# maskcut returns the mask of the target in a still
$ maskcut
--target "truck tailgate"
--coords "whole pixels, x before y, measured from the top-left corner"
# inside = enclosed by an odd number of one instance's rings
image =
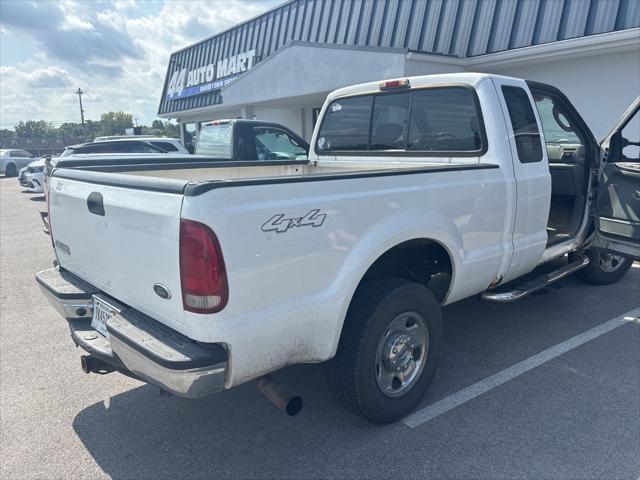
[[[61,266],[119,301],[143,312],[169,326],[186,334],[185,329],[180,280],[179,253],[179,235],[182,198],[180,185],[172,184],[173,188],[162,191],[140,185],[126,187],[108,183],[53,176],[49,192],[50,221],[56,255]],[[157,283],[170,292],[169,298],[163,298],[153,290]],[[115,174],[101,174],[112,178]]]

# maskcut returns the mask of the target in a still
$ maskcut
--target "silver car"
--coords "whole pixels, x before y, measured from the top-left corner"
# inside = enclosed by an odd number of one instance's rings
[[[18,173],[18,171],[36,159],[34,156],[25,150],[13,149],[2,149],[0,152],[0,173],[4,173],[8,177],[15,177]]]

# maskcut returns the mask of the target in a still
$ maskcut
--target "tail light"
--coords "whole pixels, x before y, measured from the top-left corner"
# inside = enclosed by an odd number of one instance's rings
[[[218,312],[224,308],[228,299],[228,286],[225,266],[219,242],[213,231],[207,226],[198,222],[182,219],[180,229],[180,267],[183,305],[185,310],[192,312],[205,314]]]

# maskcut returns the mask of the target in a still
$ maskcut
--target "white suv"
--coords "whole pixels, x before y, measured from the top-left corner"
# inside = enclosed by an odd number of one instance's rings
[[[0,173],[4,173],[8,177],[12,177],[16,176],[19,170],[34,160],[34,156],[27,151],[16,149],[4,149],[0,151]]]
[[[121,141],[139,141],[147,143],[159,148],[169,154],[189,154],[189,152],[182,144],[178,138],[162,137],[151,135],[117,136],[103,136],[94,138],[94,143],[108,142],[120,140]]]

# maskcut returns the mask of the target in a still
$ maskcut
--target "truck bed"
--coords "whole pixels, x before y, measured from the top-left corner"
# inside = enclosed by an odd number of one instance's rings
[[[183,192],[189,184],[191,192],[199,184],[201,188],[215,188],[216,184],[234,182],[257,184],[262,183],[283,183],[297,181],[329,180],[352,177],[394,175],[427,171],[443,171],[492,167],[493,165],[478,164],[476,159],[466,159],[462,162],[447,163],[438,158],[428,162],[395,162],[390,168],[390,162],[373,162],[353,161],[345,162],[329,161],[321,164],[307,161],[260,161],[242,162],[204,157],[169,159],[150,159],[142,165],[138,160],[134,163],[124,157],[120,159],[112,159],[108,162],[73,161],[65,161],[54,177],[73,179],[125,187],[147,188],[158,191]]]

